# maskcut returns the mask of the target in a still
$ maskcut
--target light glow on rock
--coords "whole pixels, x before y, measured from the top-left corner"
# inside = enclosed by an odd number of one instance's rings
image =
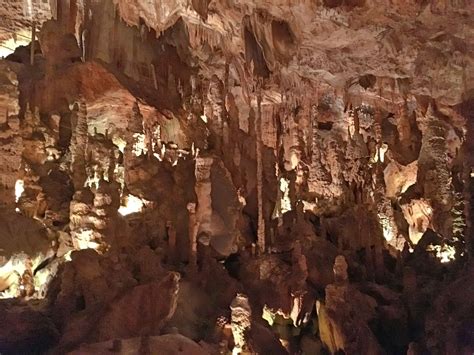
[[[18,298],[23,290],[25,290],[25,286],[22,282],[22,277],[28,269],[28,265],[39,265],[43,260],[44,255],[38,256],[30,260],[25,254],[21,253],[10,258],[7,263],[0,267],[0,299],[7,299]],[[34,294],[27,296],[33,299],[41,299],[45,297],[45,292],[40,292],[40,290],[46,290],[47,288],[50,277],[52,271],[46,267],[33,274],[31,280],[32,284],[30,286],[34,286]]]
[[[99,188],[100,176],[96,173],[98,172],[94,172],[94,175],[92,176],[87,177],[87,179],[85,183],[85,187],[88,187],[97,189]]]
[[[382,147],[378,147],[375,152],[373,157],[371,158],[371,162],[374,163],[378,162],[379,160],[383,163],[385,159],[385,155],[388,150],[388,145],[384,143],[380,146]]]
[[[120,206],[119,210],[118,211],[122,216],[126,216],[131,214],[133,213],[137,213],[142,211],[145,204],[143,200],[133,195],[129,194],[124,199],[124,205]]]
[[[436,257],[440,260],[441,263],[448,263],[454,260],[455,260],[456,251],[454,247],[446,244],[444,245],[430,245],[427,247],[427,251],[431,252],[435,252]]]
[[[275,206],[273,213],[272,218],[280,218],[287,212],[292,210],[291,201],[289,194],[290,183],[289,180],[283,177],[280,177],[279,182],[279,198]]]
[[[384,143],[379,149],[378,147],[378,153],[381,162],[384,162],[385,156],[386,153],[388,149],[388,145]]]
[[[118,147],[119,151],[123,154],[126,146],[126,141],[119,136],[115,136],[112,138],[112,142]]]
[[[145,135],[140,133],[134,133],[133,136],[134,139],[133,150],[134,155],[138,157],[139,156],[148,152],[147,145],[146,147]]]
[[[65,253],[63,257],[64,257],[65,261],[69,261],[68,262],[72,261],[71,255],[72,251],[67,251],[69,252]]]
[[[27,46],[31,42],[30,37],[31,39],[31,34],[29,31],[25,30],[21,30],[15,34],[15,38],[11,38],[5,41],[1,42],[0,43],[0,58],[2,57],[6,57],[14,52],[17,47],[22,46]]]
[[[267,321],[267,323],[271,326],[273,326],[275,320],[275,316],[271,311],[266,304],[263,307],[262,318]]]
[[[22,195],[24,191],[24,181],[22,180],[16,180],[15,187],[15,202],[18,202]]]
[[[280,180],[279,188],[282,193],[281,200],[281,213],[284,214],[287,212],[292,210],[291,204],[291,200],[289,194],[290,190],[289,187],[289,180],[285,178],[281,177]]]
[[[384,239],[388,242],[392,240],[394,237],[393,229],[390,223],[390,219],[384,215],[379,213],[378,216],[381,227],[382,227]]]
[[[74,238],[74,240],[75,248],[80,250],[87,249],[91,249],[98,250],[100,246],[100,244],[95,240],[97,240],[96,236],[97,236],[95,231],[91,229],[85,229],[83,230],[75,233]]]

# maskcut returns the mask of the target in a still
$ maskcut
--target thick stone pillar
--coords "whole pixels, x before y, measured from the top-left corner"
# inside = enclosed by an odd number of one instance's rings
[[[203,231],[209,233],[212,215],[212,202],[211,191],[212,189],[210,176],[211,174],[211,167],[214,161],[212,157],[197,156],[196,160],[195,173],[196,181],[195,190],[197,198],[196,221],[200,226],[199,231]]]

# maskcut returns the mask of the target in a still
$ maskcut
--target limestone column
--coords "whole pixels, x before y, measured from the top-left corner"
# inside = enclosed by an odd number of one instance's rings
[[[71,153],[71,168],[74,187],[77,192],[84,187],[87,178],[86,169],[86,154],[88,142],[87,108],[85,102],[75,103],[71,115],[71,124],[73,132],[72,131],[71,143],[69,149]]]
[[[444,122],[439,113],[430,105],[424,118],[419,118],[423,125],[422,134],[423,132],[421,149],[419,154],[418,165],[417,184],[421,187],[425,198],[431,201],[431,205],[433,208],[433,217],[432,221],[434,230],[438,233],[445,239],[452,239],[453,221],[451,211],[453,204],[453,193],[451,185],[451,172],[446,157],[447,149],[447,144],[446,140],[448,129],[446,122]]]
[[[207,111],[210,117],[209,127],[213,136],[216,151],[220,151],[222,150],[224,135],[224,122],[226,118],[225,102],[224,85],[222,81],[214,74],[209,83],[209,90],[207,96],[209,104],[208,103]]]
[[[292,253],[292,274],[293,282],[291,294],[292,298],[292,308],[290,313],[290,317],[293,321],[295,327],[299,326],[301,320],[300,317],[302,311],[303,303],[303,298],[307,292],[306,287],[306,282],[308,275],[308,270],[306,258],[302,251],[301,242],[296,239]]]
[[[127,144],[124,150],[123,162],[125,171],[124,175],[125,185],[127,186],[130,182],[129,173],[136,163],[137,157],[141,155],[146,148],[143,143],[144,143],[143,123],[143,117],[140,111],[139,107],[138,102],[135,102],[132,110],[132,114],[128,121],[127,127],[126,142]]]
[[[311,146],[311,163],[308,176],[308,186],[309,192],[324,196],[326,190],[331,183],[332,179],[330,172],[326,170],[326,168],[323,163],[324,159],[324,155],[328,154],[323,145],[323,138],[319,133],[317,117],[318,113],[316,105],[314,105],[311,110],[312,133]]]
[[[31,44],[30,51],[30,65],[32,66],[34,65],[35,49],[36,30],[36,23],[37,22],[33,21],[32,28]]]
[[[396,223],[393,208],[390,200],[387,196],[384,175],[384,169],[386,166],[382,160],[381,151],[383,145],[382,136],[382,113],[377,109],[374,116],[375,121],[374,128],[376,143],[376,160],[372,175],[374,190],[374,200],[377,204],[377,212],[380,224],[383,230],[385,240],[390,245],[399,251],[403,250],[405,240],[403,236],[399,234],[398,227]]]
[[[261,101],[262,99],[260,91],[257,95],[257,112],[255,124],[256,134],[256,148],[257,170],[257,200],[258,216],[257,239],[257,243],[259,253],[264,253],[265,249],[265,222],[263,204],[263,169],[262,146],[262,138],[261,115]]]
[[[199,229],[209,233],[210,226],[212,215],[212,200],[211,193],[212,189],[211,182],[211,167],[213,163],[213,157],[198,156],[196,159],[195,172],[196,181],[195,190],[197,198],[196,221],[199,225]]]
[[[197,265],[197,236],[199,227],[199,223],[196,216],[196,203],[188,203],[187,207],[189,214],[189,264],[192,269],[195,269]]]

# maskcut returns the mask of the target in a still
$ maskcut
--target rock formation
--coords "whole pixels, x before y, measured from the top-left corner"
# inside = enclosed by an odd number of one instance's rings
[[[472,283],[474,166],[474,6],[467,0],[388,1],[338,0],[250,1],[168,0],[35,1],[4,1],[0,7],[0,309],[6,325],[0,333],[0,354],[47,353],[326,354],[469,354],[474,352]]]

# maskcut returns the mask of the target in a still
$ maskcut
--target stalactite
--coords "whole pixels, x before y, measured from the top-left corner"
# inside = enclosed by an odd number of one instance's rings
[[[224,124],[227,119],[227,115],[225,107],[225,95],[223,82],[214,74],[209,83],[209,90],[207,96],[208,101],[209,127],[212,135],[211,138],[214,143],[216,151],[221,152],[223,148],[223,141],[225,137],[224,132]]]
[[[262,98],[260,89],[256,89],[258,90],[256,100],[257,98],[257,113],[255,122],[256,134],[256,149],[257,171],[257,211],[258,209],[257,242],[258,248],[260,253],[264,253],[266,244],[265,237],[265,223],[263,195],[263,175],[262,138],[262,129],[261,125],[262,113],[261,104]]]
[[[130,174],[133,170],[134,166],[138,163],[138,158],[143,154],[148,152],[148,147],[146,143],[146,138],[144,134],[143,121],[143,116],[140,111],[138,102],[135,102],[133,107],[131,116],[128,122],[127,131],[125,136],[126,144],[124,150],[123,163],[125,170],[125,185],[130,184]]]
[[[437,113],[431,104],[424,118],[424,129],[421,149],[419,159],[417,181],[423,188],[424,196],[432,201],[433,213],[433,224],[436,231],[448,240],[452,238],[452,222],[451,211],[453,200],[453,194],[451,188],[451,173],[447,164],[446,153],[447,149],[446,144],[446,139],[447,132],[446,125],[441,119],[437,117]]]
[[[193,354],[218,351],[237,354],[336,353],[359,354],[401,353],[415,349],[412,339],[420,343],[420,353],[471,353],[464,341],[470,295],[470,276],[472,240],[472,217],[472,133],[466,137],[467,113],[452,114],[470,96],[469,58],[461,32],[470,32],[465,0],[437,1],[447,17],[434,16],[424,2],[390,1],[390,11],[364,0],[283,1],[137,0],[75,0],[55,1],[11,0],[2,13],[15,8],[12,24],[0,25],[0,47],[5,29],[29,41],[32,20],[42,25],[38,42],[17,49],[7,60],[0,60],[0,204],[0,259],[0,297],[21,296],[24,300],[0,302],[0,315],[8,326],[0,332],[0,353],[12,338],[14,346],[4,353],[84,353],[128,350],[132,353],[179,352]],[[38,312],[29,298],[45,294],[48,307]],[[38,239],[44,235],[46,251],[35,257]],[[48,13],[30,19],[32,5]],[[7,255],[12,245],[22,251],[20,257]],[[57,21],[46,21],[56,3]],[[56,281],[37,281],[45,274]]]
[[[76,24],[78,20],[78,7],[77,0],[69,0],[69,15],[68,28],[68,32],[75,34],[76,34]]]

